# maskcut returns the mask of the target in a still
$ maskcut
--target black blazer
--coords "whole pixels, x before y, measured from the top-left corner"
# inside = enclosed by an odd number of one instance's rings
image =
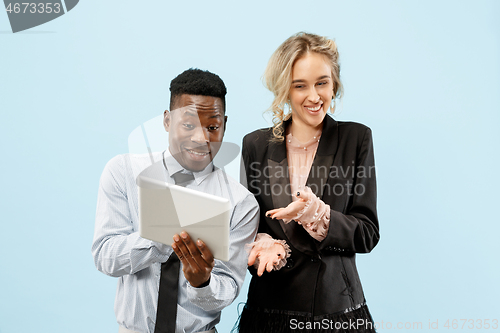
[[[258,277],[255,269],[249,268],[253,276],[249,290],[247,306],[289,312],[301,312],[314,315],[330,314],[354,307],[365,302],[361,284],[355,264],[355,253],[369,253],[379,241],[379,228],[376,207],[376,184],[371,129],[361,124],[350,122],[337,122],[328,115],[324,119],[322,134],[306,185],[332,209],[328,234],[322,242],[318,242],[307,233],[302,226],[292,221],[288,224],[266,217],[265,212],[273,208],[286,207],[292,200],[290,190],[287,155],[285,142],[277,143],[271,142],[272,128],[258,130],[246,135],[243,140],[242,153],[245,169],[245,176],[248,188],[256,197],[260,206],[260,217],[259,232],[268,234],[273,238],[286,240],[291,249],[291,255],[285,267]]]

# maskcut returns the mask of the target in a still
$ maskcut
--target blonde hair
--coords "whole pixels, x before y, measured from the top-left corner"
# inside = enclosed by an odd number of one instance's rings
[[[291,112],[285,113],[285,107],[289,98],[289,94],[292,81],[292,68],[296,61],[304,56],[309,52],[313,52],[324,55],[331,66],[332,71],[333,91],[333,113],[335,106],[335,99],[341,97],[343,89],[340,79],[340,73],[339,56],[336,44],[334,41],[326,37],[304,32],[300,32],[293,35],[280,45],[271,57],[266,68],[264,75],[265,86],[274,94],[274,99],[268,111],[272,113],[273,117],[273,141],[283,141],[284,137],[284,133],[283,122],[291,117]]]

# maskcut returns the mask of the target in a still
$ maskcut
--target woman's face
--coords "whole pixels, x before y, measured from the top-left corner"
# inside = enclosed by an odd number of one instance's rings
[[[290,91],[290,100],[292,108],[292,120],[296,125],[317,128],[321,125],[332,100],[333,94],[333,83],[331,71],[331,67],[324,56],[320,54],[312,52],[297,60],[292,69],[292,85]]]

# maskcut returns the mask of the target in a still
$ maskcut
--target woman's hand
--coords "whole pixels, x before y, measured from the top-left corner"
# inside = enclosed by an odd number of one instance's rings
[[[281,243],[276,243],[270,247],[259,244],[254,245],[250,253],[248,260],[248,265],[253,266],[257,260],[258,264],[257,272],[258,276],[262,276],[265,269],[268,273],[272,271],[274,266],[280,262],[280,260],[285,258],[286,254],[285,249]]]
[[[267,211],[265,216],[275,219],[282,219],[288,222],[296,217],[301,210],[305,207],[307,202],[309,199],[311,194],[306,191],[297,192],[296,198],[297,196],[298,200],[294,201],[284,208],[279,208]]]

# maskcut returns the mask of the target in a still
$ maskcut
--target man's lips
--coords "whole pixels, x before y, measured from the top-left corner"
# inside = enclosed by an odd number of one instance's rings
[[[185,148],[186,151],[191,154],[198,156],[205,156],[210,154],[210,151],[205,150],[201,150]]]

